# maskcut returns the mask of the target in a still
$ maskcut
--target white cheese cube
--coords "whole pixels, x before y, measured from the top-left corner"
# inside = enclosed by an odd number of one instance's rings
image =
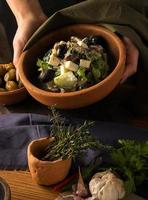
[[[91,61],[83,59],[80,59],[80,66],[88,69],[90,67]]]
[[[66,69],[70,70],[71,71],[77,71],[79,66],[73,62],[71,61],[66,61],[64,65]]]
[[[87,44],[85,44],[82,40],[78,40],[78,42],[77,42],[79,46],[83,47],[84,48],[88,48]]]
[[[60,61],[55,55],[51,54],[49,60],[49,64],[55,67],[57,67],[60,63]]]
[[[56,49],[54,47],[52,50],[52,55],[56,56]]]
[[[61,75],[67,72],[69,70],[67,69],[66,69],[64,65],[60,65],[60,69]]]

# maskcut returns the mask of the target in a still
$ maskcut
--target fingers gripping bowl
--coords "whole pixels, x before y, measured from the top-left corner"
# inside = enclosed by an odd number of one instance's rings
[[[120,80],[124,69],[125,59],[125,51],[124,46],[121,40],[112,32],[105,28],[94,25],[82,24],[78,24],[76,25],[70,25],[59,29],[49,33],[42,38],[34,45],[23,53],[19,61],[19,74],[22,81],[26,89],[27,89],[31,96],[41,103],[48,106],[52,105],[56,105],[56,107],[66,109],[70,109],[82,107],[92,104],[100,100],[106,96],[116,87]],[[36,66],[37,59],[42,57],[48,50],[52,48],[55,43],[61,41],[68,41],[71,36],[75,36],[79,38],[84,38],[88,36],[99,36],[103,37],[106,42],[106,49],[108,56],[108,64],[110,68],[110,72],[104,79],[97,83],[89,87],[80,90],[61,93],[62,92],[56,92],[46,91],[43,89],[39,88],[36,82],[37,81],[36,77],[38,76],[38,70]]]

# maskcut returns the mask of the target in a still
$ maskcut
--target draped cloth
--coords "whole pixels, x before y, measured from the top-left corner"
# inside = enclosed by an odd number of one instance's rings
[[[50,136],[50,127],[51,123],[46,115],[35,114],[31,113],[15,113],[9,114],[1,115],[0,120],[0,169],[11,170],[26,170],[28,166],[27,157],[27,148],[29,143],[34,140],[39,138],[46,137]],[[148,140],[148,130],[131,126],[121,123],[114,123],[108,122],[96,121],[94,127],[91,129],[91,133],[98,139],[102,142],[106,144],[114,144],[119,138],[130,139],[145,141]],[[88,164],[92,160],[93,160],[96,155],[98,155],[97,152],[90,151],[82,158],[79,159],[82,164]],[[82,120],[75,118],[66,121],[67,124],[71,123],[74,124],[81,124]]]
[[[49,136],[49,123],[47,119],[47,116],[37,115],[29,113],[27,114],[21,113],[23,114],[11,114],[1,115],[0,120],[0,169],[5,169],[12,170],[17,169],[17,170],[21,169],[23,170],[27,169],[27,147],[29,143],[33,140],[43,137],[45,137]]]
[[[105,26],[114,30],[122,35],[129,37],[135,44],[139,50],[140,56],[138,66],[138,70],[135,76],[128,80],[126,84],[128,84],[135,88],[132,92],[133,92],[132,97],[130,100],[134,111],[141,114],[148,114],[148,90],[146,89],[148,84],[148,55],[147,57],[148,49],[148,1],[146,0],[111,0],[87,0],[82,2],[66,8],[60,10],[54,14],[35,32],[26,45],[25,50],[29,48],[38,40],[46,34],[54,30],[66,25],[82,23],[87,23],[101,25]]]

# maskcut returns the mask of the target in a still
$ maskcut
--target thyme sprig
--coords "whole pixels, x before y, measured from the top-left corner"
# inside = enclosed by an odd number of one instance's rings
[[[80,125],[66,124],[66,120],[60,115],[58,111],[56,111],[54,107],[51,107],[51,112],[50,121],[52,125],[51,126],[50,133],[51,131],[51,136],[55,139],[47,146],[45,150],[45,154],[42,160],[49,160],[51,161],[59,159],[64,159],[75,158],[80,152],[81,151],[89,148],[93,149],[98,148],[102,148],[102,144],[93,137],[90,132],[90,128],[94,125],[94,121],[84,121],[84,123]]]

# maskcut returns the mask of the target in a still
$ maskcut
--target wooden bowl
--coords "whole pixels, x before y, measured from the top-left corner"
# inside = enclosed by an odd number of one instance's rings
[[[18,103],[25,99],[27,95],[27,89],[26,91],[25,87],[21,87],[21,88],[15,90],[9,91],[0,91],[0,105],[10,105]],[[7,66],[11,64],[0,64],[0,67],[3,67],[4,65]]]
[[[58,108],[67,109],[71,109],[75,108],[84,107],[94,103],[102,99],[108,95],[115,88],[119,82],[123,73],[125,65],[125,50],[124,46],[122,42],[116,34],[105,28],[96,25],[84,24],[79,24],[75,25],[70,25],[59,29],[49,33],[39,40],[29,49],[24,52],[21,56],[19,63],[19,74],[22,81],[26,89],[27,89],[31,96],[41,103],[48,106],[54,105]],[[39,88],[35,85],[34,80],[35,75],[37,70],[36,65],[37,58],[41,58],[47,51],[47,49],[51,48],[54,43],[61,40],[68,40],[72,36],[77,36],[83,38],[90,35],[94,35],[101,36],[106,40],[108,52],[110,52],[112,62],[111,63],[113,69],[111,73],[103,80],[97,84],[94,85],[88,88],[77,91],[72,92],[60,93],[49,92]]]

